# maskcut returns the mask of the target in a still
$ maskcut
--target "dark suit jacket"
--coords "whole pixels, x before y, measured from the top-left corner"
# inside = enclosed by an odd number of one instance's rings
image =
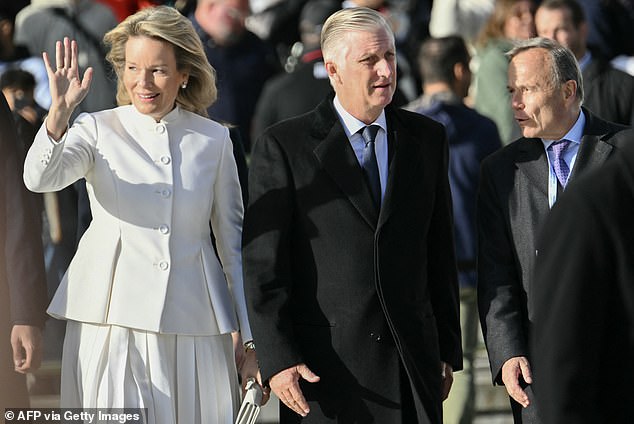
[[[443,127],[427,117],[387,107],[388,142],[391,160],[386,191],[380,214],[375,209],[359,165],[332,104],[332,96],[308,114],[282,122],[268,129],[255,145],[250,166],[249,207],[245,219],[243,252],[249,315],[264,379],[303,361],[322,379],[318,384],[301,384],[312,411],[304,422],[375,423],[400,423],[401,383],[412,389],[420,423],[441,423],[440,360],[450,363],[456,371],[461,368],[461,355],[456,274],[452,234],[450,193],[447,176],[447,145]],[[402,363],[409,378],[403,382]]]
[[[539,242],[540,254],[537,259],[533,284],[533,296],[535,300],[535,315],[532,338],[532,347],[536,392],[545,423],[587,424],[604,423],[631,423],[632,419],[634,364],[630,359],[634,357],[634,207],[634,132],[629,130],[629,145],[615,154],[604,167],[576,180],[557,203],[546,220]]]
[[[634,77],[611,66],[610,63],[598,57],[594,57],[583,72],[584,90],[584,106],[603,119],[617,123],[630,126],[634,125]]]
[[[488,157],[482,165],[478,205],[478,298],[480,318],[494,381],[501,384],[501,368],[505,361],[516,356],[529,356],[528,345],[528,331],[532,313],[529,284],[536,254],[536,240],[540,229],[549,210],[548,199],[548,162],[542,142],[538,139],[521,138]],[[624,127],[602,120],[585,109],[586,125],[576,161],[570,176],[569,185],[585,172],[602,165],[612,152],[624,143],[625,139],[620,131]]]
[[[10,339],[11,328],[15,324],[33,325],[43,327],[46,317],[45,311],[47,296],[40,229],[40,218],[37,209],[22,180],[17,138],[13,118],[4,97],[0,94],[0,282],[0,408],[28,406],[24,377],[14,372]]]

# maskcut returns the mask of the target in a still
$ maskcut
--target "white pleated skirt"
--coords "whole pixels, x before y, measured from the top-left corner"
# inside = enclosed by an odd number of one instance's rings
[[[169,334],[161,334],[110,325],[98,325],[68,321],[62,356],[61,391],[60,407],[65,408],[147,408],[148,424],[233,424],[239,406],[240,394],[231,334],[212,336],[189,336]]]

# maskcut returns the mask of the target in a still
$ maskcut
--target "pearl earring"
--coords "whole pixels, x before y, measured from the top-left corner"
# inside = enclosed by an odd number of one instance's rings
[[[185,89],[187,86],[187,82],[183,82],[181,85],[181,88]]]

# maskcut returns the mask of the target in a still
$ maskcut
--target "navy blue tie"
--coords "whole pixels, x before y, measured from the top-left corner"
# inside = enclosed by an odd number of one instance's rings
[[[381,189],[378,165],[375,150],[375,139],[380,127],[376,125],[365,126],[362,132],[362,135],[365,141],[365,144],[363,152],[363,162],[362,166],[376,207],[380,210],[381,200]]]

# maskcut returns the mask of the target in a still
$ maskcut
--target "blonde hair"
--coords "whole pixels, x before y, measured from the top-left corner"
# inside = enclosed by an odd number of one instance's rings
[[[475,44],[479,47],[484,47],[491,41],[500,38],[506,38],[504,31],[507,19],[513,16],[514,9],[521,0],[496,0],[495,3],[494,8],[489,18],[478,35]]]
[[[122,81],[125,64],[125,46],[130,37],[143,36],[167,42],[173,46],[178,71],[186,71],[189,75],[186,89],[179,89],[176,101],[183,109],[208,117],[206,110],[217,98],[216,80],[215,71],[206,58],[202,44],[190,21],[174,8],[166,6],[158,6],[143,9],[127,18],[106,34],[103,41],[110,48],[106,58],[111,64],[118,77],[117,90],[117,101],[119,105],[131,104],[131,100]]]
[[[394,43],[394,35],[390,25],[380,13],[372,9],[364,7],[355,7],[340,10],[331,15],[325,22],[321,34],[321,49],[325,61],[341,62],[335,59],[340,58],[344,54],[348,47],[344,42],[346,34],[352,31],[373,31],[379,28],[383,28],[392,39],[392,43]]]

